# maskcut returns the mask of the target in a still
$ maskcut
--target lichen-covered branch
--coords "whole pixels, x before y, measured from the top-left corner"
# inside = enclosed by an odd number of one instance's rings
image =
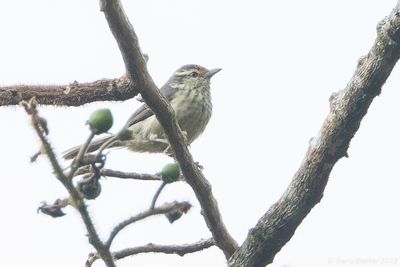
[[[192,157],[186,145],[184,136],[175,118],[173,109],[161,94],[148,72],[146,66],[145,61],[140,50],[137,37],[125,13],[119,0],[101,0],[101,9],[104,13],[110,28],[117,42],[125,64],[127,75],[136,82],[140,91],[141,95],[146,103],[154,112],[163,127],[175,156],[181,167],[184,176],[187,182],[193,189],[202,209],[202,213],[217,245],[224,253],[228,259],[237,248],[237,244],[228,232],[224,224],[216,201],[212,193],[211,186],[194,162]]]
[[[256,226],[250,230],[245,241],[229,260],[229,266],[264,266],[272,262],[274,257],[293,235],[296,229],[309,212],[321,199],[331,171],[336,162],[341,158],[347,155],[347,150],[351,140],[359,128],[361,120],[366,114],[371,103],[376,96],[380,94],[382,87],[400,56],[400,16],[399,3],[391,14],[378,25],[378,35],[374,44],[369,53],[361,59],[353,76],[345,88],[332,96],[330,100],[331,109],[318,134],[310,141],[310,145],[306,155],[300,167],[286,191],[281,197],[259,220]]]
[[[68,106],[78,106],[97,101],[122,101],[132,98],[138,94],[138,90],[134,83],[125,77],[122,77],[117,79],[104,79],[92,82],[93,83],[80,83],[76,82],[66,85],[20,85],[0,87],[0,106],[18,105],[23,100],[29,101],[34,96],[39,104],[45,105]]]

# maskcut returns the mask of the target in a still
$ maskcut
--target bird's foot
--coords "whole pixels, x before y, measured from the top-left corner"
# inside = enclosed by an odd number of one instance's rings
[[[201,170],[204,170],[203,164],[202,166],[199,162],[195,161],[197,162],[194,162],[197,167]]]

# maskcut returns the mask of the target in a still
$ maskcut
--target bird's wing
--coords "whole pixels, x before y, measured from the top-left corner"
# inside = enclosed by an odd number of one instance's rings
[[[151,109],[146,105],[148,104],[144,104],[138,108],[130,117],[126,123],[125,126],[127,128],[135,124],[148,118],[154,114]],[[168,85],[168,82],[167,84],[163,86],[160,90],[161,93],[165,96],[168,101],[171,101],[175,95],[176,89]]]
[[[148,118],[153,115],[153,113],[149,107],[145,104],[144,104],[138,108],[130,117],[126,123],[125,126],[127,128],[135,124]]]

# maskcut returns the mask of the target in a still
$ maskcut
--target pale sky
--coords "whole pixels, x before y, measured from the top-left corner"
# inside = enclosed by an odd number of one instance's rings
[[[160,87],[176,69],[188,62],[223,70],[212,79],[213,117],[205,132],[191,147],[192,156],[204,166],[204,173],[211,183],[228,230],[240,244],[245,238],[248,231],[285,190],[305,155],[310,138],[316,134],[328,112],[330,95],[346,86],[360,57],[368,52],[376,36],[376,26],[396,4],[395,0],[366,1],[360,0],[316,1],[217,1],[150,0],[146,1],[123,1],[126,12],[139,37],[142,50],[150,55],[148,69]],[[321,203],[314,208],[270,266],[276,267],[331,266],[400,266],[399,175],[400,126],[398,122],[400,74],[397,66],[384,86],[381,96],[376,98],[349,148],[349,158],[340,160],[332,172]],[[0,84],[64,84],[120,77],[125,69],[119,51],[96,1],[39,1],[17,0],[4,2],[0,10]],[[47,160],[44,156],[34,164],[29,163],[29,157],[37,151],[39,144],[27,116],[20,107],[0,108],[0,120],[3,124],[0,142],[2,169],[0,192],[2,215],[0,226],[2,266],[83,266],[89,252],[93,251],[85,236],[85,230],[78,213],[71,208],[66,209],[67,216],[55,219],[35,212],[41,201],[51,202],[67,193],[53,175]],[[199,205],[188,185],[177,183],[166,187],[158,203],[176,200],[188,200],[195,206],[189,213],[171,226],[163,216],[150,218],[121,231],[113,246],[114,250],[150,243],[177,244],[192,242],[211,236],[200,213]],[[104,238],[118,222],[147,208],[159,183],[131,181],[108,178],[102,180],[103,192],[97,200],[87,202],[100,236]],[[96,103],[77,108],[40,107],[40,114],[48,120],[50,131],[49,139],[58,153],[85,141],[88,131],[85,122],[94,109],[107,106],[114,113],[115,123],[111,131],[116,132],[140,103],[131,99],[123,103]],[[117,266],[225,266],[225,257],[216,247],[199,253],[184,256],[153,254],[133,256],[117,262]],[[162,155],[140,154],[117,149],[108,155],[107,168],[129,171],[156,173],[172,159]],[[94,266],[105,266],[99,260]]]

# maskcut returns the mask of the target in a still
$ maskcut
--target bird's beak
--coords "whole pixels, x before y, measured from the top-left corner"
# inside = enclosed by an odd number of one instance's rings
[[[207,74],[207,78],[210,78],[217,73],[223,69],[220,68],[217,68],[209,70]]]

